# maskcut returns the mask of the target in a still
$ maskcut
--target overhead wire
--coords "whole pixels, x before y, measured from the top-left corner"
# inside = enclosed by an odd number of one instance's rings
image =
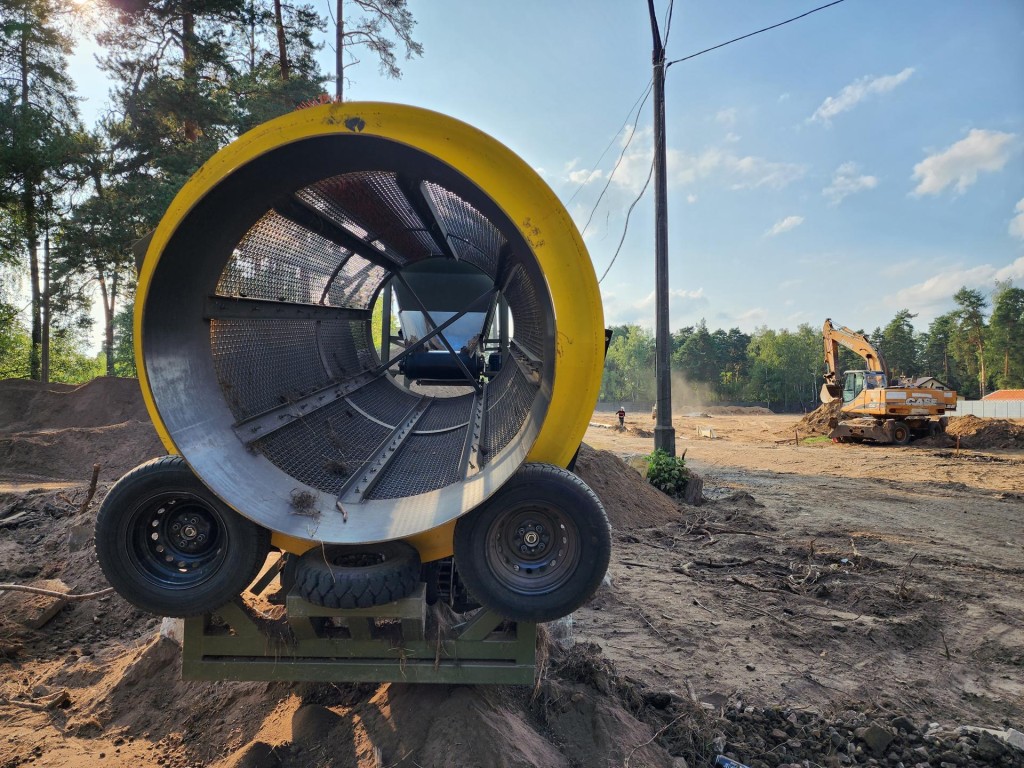
[[[637,132],[636,124],[634,125],[629,137],[624,144],[619,156],[611,171],[606,178],[605,184],[596,200],[586,223],[581,232],[581,236],[584,235],[592,222],[594,216],[604,196],[607,191],[616,172],[620,166],[625,154]],[[642,109],[648,98],[653,87],[653,82],[648,88],[640,105],[639,109]]]
[[[786,20],[680,58],[665,63],[666,72],[671,65],[688,60],[717,49],[793,22],[817,12],[839,4],[846,0],[834,0],[834,1],[818,7],[799,15]],[[653,174],[654,162],[652,157],[652,162],[646,182],[638,195],[628,209],[622,236],[612,260],[599,280],[599,284],[605,279],[615,262],[620,252],[628,230],[630,216],[634,208],[645,193]],[[670,0],[666,16],[664,38],[662,42],[662,48],[667,47],[671,26],[674,4],[674,0]],[[597,208],[628,146],[628,141],[613,171],[609,175],[607,182],[593,209],[583,232],[589,225]],[[644,96],[644,104],[649,96],[652,84],[650,82]],[[573,197],[580,191],[579,188]]]
[[[567,202],[567,204],[571,202],[588,183],[591,176],[595,172],[608,151],[625,128],[630,124],[634,111],[638,111],[638,107],[642,108],[643,104],[648,96],[653,85],[653,77],[646,85],[644,90],[631,107],[623,123],[603,151],[598,160],[584,179],[570,197]]]
[[[653,156],[648,175],[643,187],[628,209],[622,235],[616,250],[611,261],[598,282],[599,286],[607,276],[614,264],[621,250],[628,231],[629,222],[633,210],[640,200],[644,195],[653,175],[655,163],[655,159]]]
[[[799,15],[781,22],[758,30],[686,56],[681,58],[670,61],[666,65],[666,69],[674,64],[679,63],[694,58],[703,54],[762,33],[782,26],[817,12],[844,2],[846,0],[835,0],[823,6],[818,7]]]

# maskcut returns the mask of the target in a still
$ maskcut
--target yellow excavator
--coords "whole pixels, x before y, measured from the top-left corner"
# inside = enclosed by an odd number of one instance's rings
[[[823,327],[823,337],[826,369],[825,380],[820,393],[820,400],[826,404],[842,398],[840,419],[829,435],[836,442],[856,442],[867,441],[875,443],[905,445],[915,437],[936,434],[944,430],[946,423],[946,412],[956,410],[957,393],[951,389],[913,386],[891,377],[883,355],[870,342],[867,337],[844,326],[836,326],[827,318]],[[864,359],[867,369],[846,371],[839,381],[839,346],[846,347]]]

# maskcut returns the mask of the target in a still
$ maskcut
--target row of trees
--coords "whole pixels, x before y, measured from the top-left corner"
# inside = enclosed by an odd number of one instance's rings
[[[956,308],[932,321],[926,332],[918,333],[911,322],[917,316],[902,308],[885,327],[875,329],[868,337],[881,350],[894,376],[912,377],[933,376],[968,398],[978,398],[995,389],[1024,388],[1024,291],[1008,282],[997,282],[990,300],[980,291],[962,287],[953,297]],[[682,403],[707,403],[727,401],[763,402],[783,410],[815,408],[825,369],[821,328],[802,324],[794,332],[763,327],[748,335],[737,329],[709,331],[703,319],[698,325],[682,328],[672,335],[672,366],[674,374],[674,398]],[[616,327],[607,358],[601,393],[602,400],[649,401],[655,399],[655,345],[652,333],[637,325]],[[844,370],[862,368],[865,362],[843,349],[842,362]]]
[[[132,245],[153,228],[178,189],[215,151],[248,129],[320,95],[329,77],[317,65],[315,36],[326,30],[327,20],[308,5],[292,5],[279,0],[97,0],[94,19],[84,17],[86,5],[67,0],[0,0],[0,377],[21,376],[44,380],[134,373],[128,315],[136,276]],[[382,74],[400,77],[399,55],[420,55],[422,48],[412,37],[414,21],[403,0],[347,0],[342,47],[350,65],[361,46],[377,57]],[[84,126],[68,65],[75,38],[91,34],[101,47],[100,65],[111,85],[109,108],[93,127]],[[97,292],[102,303],[105,344],[100,362],[80,354],[82,338],[91,321],[90,303]],[[337,0],[337,19],[344,4]]]

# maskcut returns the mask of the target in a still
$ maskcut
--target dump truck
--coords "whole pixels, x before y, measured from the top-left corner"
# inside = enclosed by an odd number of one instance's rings
[[[826,371],[819,397],[824,404],[842,399],[840,417],[829,436],[836,442],[866,441],[875,443],[905,445],[914,438],[935,434],[945,429],[947,412],[956,410],[957,393],[950,389],[915,387],[892,377],[883,355],[864,335],[844,326],[836,326],[827,318],[822,329]],[[866,369],[845,371],[840,381],[839,374],[839,346],[849,349],[865,360]]]
[[[610,559],[611,535],[606,513],[596,495],[570,470],[598,396],[606,346],[601,299],[591,260],[569,213],[532,167],[493,138],[453,118],[402,104],[347,102],[315,105],[259,125],[215,154],[181,189],[151,237],[141,267],[134,314],[135,351],[143,398],[168,456],[140,465],[114,485],[97,515],[97,558],[109,582],[125,599],[156,615],[193,618],[229,606],[276,552],[284,556],[280,578],[306,616],[370,610],[422,594],[457,605],[478,604],[508,620],[535,623],[567,616],[600,585]],[[383,330],[375,331],[374,313],[384,315]]]

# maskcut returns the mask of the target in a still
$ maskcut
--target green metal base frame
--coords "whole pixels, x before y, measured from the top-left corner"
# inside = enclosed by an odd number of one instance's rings
[[[239,598],[210,614],[186,619],[183,647],[182,678],[188,680],[365,682],[392,682],[458,684],[508,684],[533,685],[535,677],[536,624],[512,622],[483,608],[465,622],[444,632],[433,626],[427,638],[425,587],[422,583],[412,596],[389,604],[366,609],[332,609],[314,605],[291,593],[286,598],[286,618],[277,622],[265,621]]]

